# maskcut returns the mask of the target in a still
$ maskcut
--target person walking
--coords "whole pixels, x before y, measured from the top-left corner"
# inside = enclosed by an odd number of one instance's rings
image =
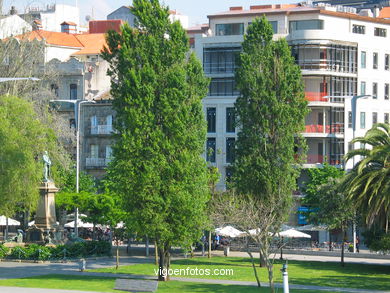
[[[358,236],[356,238],[356,250],[358,254],[359,252],[359,248],[360,240]]]

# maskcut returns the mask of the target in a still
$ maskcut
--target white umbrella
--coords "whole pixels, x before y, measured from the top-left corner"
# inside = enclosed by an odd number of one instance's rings
[[[232,238],[241,236],[243,232],[231,226],[227,226],[222,228],[219,228],[215,229],[215,232],[219,235],[223,236],[230,237]]]
[[[35,220],[34,220],[30,222],[29,221],[28,226],[32,226],[35,225]],[[56,224],[59,225],[59,223],[57,220]]]
[[[276,234],[276,236],[280,237],[289,238],[311,238],[311,235],[298,231],[294,229],[288,229],[290,230],[283,231]]]
[[[93,228],[93,224],[91,223],[86,223],[84,222],[79,219],[79,221],[77,223],[79,228]],[[74,228],[74,221],[73,221],[71,222],[70,222],[64,225],[65,226],[63,227]]]
[[[325,231],[329,229],[324,225],[315,226],[310,224],[308,225],[300,226],[295,228],[296,230],[301,231]]]
[[[8,219],[8,225],[11,226],[19,226],[20,224],[20,222],[16,220],[9,218]],[[6,226],[6,217],[4,216],[0,216],[0,226]]]

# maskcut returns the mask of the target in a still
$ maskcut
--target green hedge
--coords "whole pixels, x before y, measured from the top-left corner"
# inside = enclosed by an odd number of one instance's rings
[[[2,245],[0,245],[0,258],[18,259],[27,260],[41,260],[60,259],[75,258],[93,256],[98,256],[111,255],[111,246],[109,242],[103,241],[88,241],[84,242],[77,242],[73,244],[69,245],[59,245],[54,247],[31,244],[25,247],[15,247],[10,250]]]

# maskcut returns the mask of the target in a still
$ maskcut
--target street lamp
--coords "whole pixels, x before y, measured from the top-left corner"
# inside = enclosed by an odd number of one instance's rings
[[[76,193],[79,193],[79,176],[80,168],[79,164],[80,150],[80,142],[79,144],[80,138],[80,125],[79,121],[80,121],[81,104],[90,103],[96,103],[95,101],[83,100],[51,100],[51,102],[65,102],[74,104],[75,117],[76,123]],[[75,236],[78,237],[78,207],[76,207],[74,213],[75,214],[74,221],[74,228]]]
[[[353,140],[355,139],[356,125],[357,104],[357,100],[363,98],[363,99],[372,96],[370,95],[360,95],[356,96],[353,96],[351,100],[352,120],[353,136]],[[356,253],[356,224],[354,220],[353,223],[353,253]],[[353,168],[355,165],[355,155],[353,158]],[[354,148],[354,142],[353,144],[353,150]]]

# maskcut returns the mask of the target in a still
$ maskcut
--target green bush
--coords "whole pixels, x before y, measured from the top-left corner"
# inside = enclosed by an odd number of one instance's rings
[[[11,249],[11,253],[9,255],[10,258],[15,259],[26,259],[26,249],[23,247],[16,246]]]
[[[374,251],[381,252],[385,254],[390,253],[390,233],[385,233],[384,231],[372,229],[363,233],[363,234],[365,238],[365,243],[369,249]]]
[[[6,257],[9,252],[9,248],[5,247],[4,245],[0,244],[0,259],[2,259]]]

